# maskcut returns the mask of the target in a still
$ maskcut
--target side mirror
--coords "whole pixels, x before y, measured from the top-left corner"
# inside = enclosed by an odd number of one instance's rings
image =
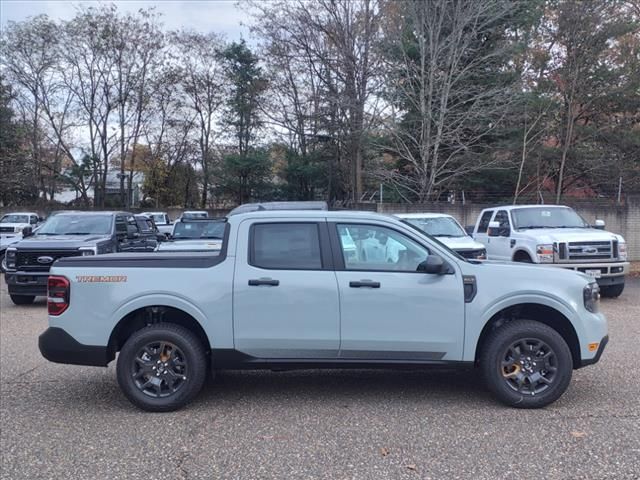
[[[23,228],[22,231],[23,238],[25,238],[29,237],[33,235],[33,231],[31,226],[27,226]]]
[[[418,272],[430,274],[440,274],[444,273],[445,268],[445,264],[443,258],[437,255],[433,254],[427,257],[427,259],[420,263],[417,268]]]
[[[605,221],[600,219],[596,219],[595,222],[596,223],[592,226],[596,229],[603,230],[605,229]]]
[[[493,221],[489,223],[487,234],[491,237],[495,237],[500,236],[500,223],[496,221]]]

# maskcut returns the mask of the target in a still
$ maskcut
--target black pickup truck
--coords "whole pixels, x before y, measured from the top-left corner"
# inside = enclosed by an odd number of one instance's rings
[[[145,252],[155,250],[158,241],[156,233],[142,229],[134,216],[127,212],[59,212],[52,216],[34,233],[30,232],[28,226],[24,232],[25,239],[8,247],[4,260],[5,278],[11,299],[16,305],[31,304],[37,296],[46,296],[48,275],[51,265],[58,259],[63,257],[95,255],[116,252]]]

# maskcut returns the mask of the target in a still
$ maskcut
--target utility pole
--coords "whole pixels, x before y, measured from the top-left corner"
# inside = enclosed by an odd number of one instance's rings
[[[620,204],[621,202],[622,183],[622,176],[619,177],[619,182],[617,196],[617,203]]]

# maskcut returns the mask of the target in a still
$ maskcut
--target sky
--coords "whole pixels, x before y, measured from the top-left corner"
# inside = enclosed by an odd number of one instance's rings
[[[162,13],[162,21],[167,31],[184,27],[203,32],[214,31],[224,35],[229,41],[238,40],[242,37],[248,40],[249,35],[247,27],[240,24],[246,19],[246,15],[236,6],[236,0],[193,0],[187,1],[165,0],[148,1],[130,0],[124,0],[109,2],[89,1],[37,0],[0,0],[0,25],[4,26],[9,21],[21,21],[40,14],[45,14],[54,19],[69,19],[73,17],[76,10],[79,6],[97,5],[101,3],[113,3],[117,5],[119,10],[135,12],[141,8],[155,7],[158,12]]]

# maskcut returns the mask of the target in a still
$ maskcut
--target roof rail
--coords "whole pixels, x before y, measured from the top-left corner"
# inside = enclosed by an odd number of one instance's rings
[[[238,206],[229,212],[228,216],[244,213],[259,211],[288,210],[329,210],[327,202],[323,201],[283,201],[281,202],[269,202],[249,203]]]

